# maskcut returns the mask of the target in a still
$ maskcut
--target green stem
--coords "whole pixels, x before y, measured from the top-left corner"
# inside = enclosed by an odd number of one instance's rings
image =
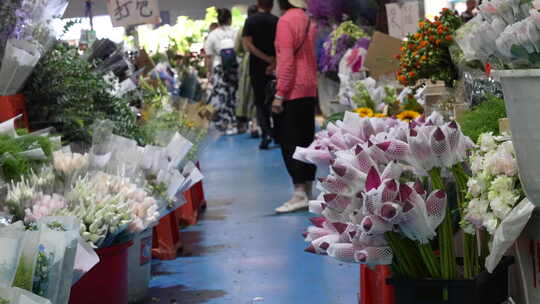
[[[419,253],[416,251],[414,246],[410,246],[409,242],[415,244],[411,241],[403,238],[398,234],[394,232],[387,232],[385,235],[397,261],[398,267],[399,269],[403,270],[403,274],[408,277],[418,279],[426,276],[426,271],[422,268],[422,264],[418,257]]]
[[[440,278],[440,275],[441,277],[439,265],[437,265],[437,259],[430,244],[428,243],[426,244],[418,244],[418,246],[420,253],[425,265],[427,267],[431,278]]]
[[[477,275],[475,267],[478,258],[477,249],[476,236],[464,233],[463,242],[463,246],[464,250],[463,254],[464,258],[464,279],[472,279]],[[464,217],[464,211],[466,207],[466,203],[467,181],[469,177],[467,176],[462,167],[461,164],[456,164],[452,169],[453,176],[456,182],[457,192],[458,205],[461,219],[465,218]]]
[[[441,275],[443,279],[453,280],[457,277],[456,263],[455,259],[453,241],[453,232],[450,206],[448,203],[443,221],[438,229],[439,244],[441,259]],[[445,190],[440,168],[434,168],[429,173],[434,190]]]
[[[484,269],[486,260],[489,255],[489,234],[487,234],[485,230],[480,230],[481,236],[480,235],[481,242],[481,252],[480,256],[481,256],[480,260],[480,264],[479,267],[481,272]]]

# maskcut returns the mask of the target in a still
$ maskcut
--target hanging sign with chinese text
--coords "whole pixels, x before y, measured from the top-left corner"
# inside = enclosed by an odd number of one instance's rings
[[[107,0],[109,14],[110,14],[113,26],[117,27],[122,26],[145,24],[156,24],[160,22],[160,12],[158,4],[158,0]]]
[[[396,3],[386,4],[386,8],[388,20],[388,27],[390,36],[400,39],[405,38],[409,33],[413,33],[417,31],[418,27],[418,23],[420,18],[420,9],[418,1],[409,1],[411,2]]]

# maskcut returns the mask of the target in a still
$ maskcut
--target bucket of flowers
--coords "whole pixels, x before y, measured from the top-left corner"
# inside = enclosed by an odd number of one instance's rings
[[[310,211],[319,215],[304,235],[309,245],[306,251],[332,257],[342,261],[363,264],[369,267],[384,265],[391,267],[393,277],[387,281],[395,288],[396,303],[501,303],[508,299],[507,272],[514,260],[503,256],[528,221],[532,211],[531,204],[520,195],[515,168],[514,154],[507,143],[484,152],[485,145],[477,146],[461,132],[460,127],[455,121],[445,122],[442,116],[436,112],[428,117],[422,115],[408,123],[394,118],[361,118],[357,114],[348,112],[342,121],[329,124],[326,130],[319,133],[311,146],[297,149],[295,157],[300,160],[331,168],[331,174],[319,181],[322,192],[318,198],[310,203]],[[489,155],[485,161],[496,167],[484,181],[489,182],[479,191],[469,179],[466,169],[471,161],[468,156],[473,150],[473,165],[484,167],[476,157]],[[455,232],[460,230],[459,217],[464,231],[462,251],[457,252],[454,243]],[[452,196],[446,183],[447,179],[455,181],[457,202],[447,199]],[[481,221],[475,217],[485,207],[493,216]],[[473,191],[487,201],[479,204],[473,199]],[[514,224],[517,228],[509,235],[503,230]],[[475,167],[475,175],[486,176]],[[508,173],[508,179],[496,177]]]

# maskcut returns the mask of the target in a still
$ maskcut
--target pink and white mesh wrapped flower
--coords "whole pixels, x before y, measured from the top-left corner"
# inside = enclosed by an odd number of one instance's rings
[[[467,152],[475,146],[470,139],[461,132],[459,125],[455,122],[451,122],[440,126],[435,126],[428,123],[421,126],[411,126],[408,138],[408,144],[410,151],[410,163],[421,170],[428,171],[434,168],[449,168],[465,160],[467,156]]]
[[[455,122],[445,123],[442,116],[436,112],[428,117],[422,116],[410,124],[391,118],[361,118],[353,113],[346,113],[344,120],[329,125],[327,130],[319,133],[315,142],[306,149],[298,148],[297,153],[303,159],[314,159],[315,150],[322,150],[330,167],[330,175],[319,180],[319,188],[322,192],[318,199],[310,202],[310,211],[322,217],[312,220],[315,226],[309,228],[304,235],[306,241],[310,243],[306,251],[318,254],[325,254],[342,261],[375,265],[387,265],[392,263],[392,251],[384,237],[387,232],[399,232],[409,239],[426,244],[436,236],[436,230],[443,220],[447,204],[445,191],[435,191],[431,194],[427,193],[420,181],[403,182],[403,172],[413,170],[424,173],[436,167],[441,168],[451,167],[464,160],[467,152],[473,145],[468,138],[463,135]]]

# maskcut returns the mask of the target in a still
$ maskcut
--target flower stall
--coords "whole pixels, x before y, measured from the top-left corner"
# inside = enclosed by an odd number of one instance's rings
[[[369,56],[369,41],[346,45],[345,40],[338,46],[345,48],[336,69],[340,79],[339,102],[349,109],[344,113],[333,115],[308,148],[297,147],[295,158],[330,170],[330,175],[319,180],[320,195],[310,203],[310,211],[317,216],[304,234],[308,252],[366,266],[362,271],[362,280],[361,303],[504,303],[535,303],[538,272],[534,265],[538,259],[536,243],[537,219],[536,212],[538,187],[536,129],[537,69],[540,40],[538,35],[538,1],[493,0],[480,4],[478,16],[466,23],[453,10],[445,9],[432,20],[420,20],[417,32],[409,34],[396,57],[400,62],[395,83],[379,77],[371,78],[369,70],[355,59]],[[323,46],[322,59],[333,53],[330,39]],[[509,116],[510,129],[499,129],[499,120]],[[327,70],[336,59],[323,61]],[[315,2],[315,12],[323,9]],[[344,29],[351,26],[342,23]]]
[[[150,252],[145,258],[151,261],[152,231],[165,216],[178,221],[175,212],[186,203],[183,194],[202,180],[203,176],[196,165],[200,153],[215,136],[209,124],[213,109],[191,101],[179,102],[172,97],[178,85],[164,76],[167,66],[137,60],[142,56],[127,45],[117,45],[107,40],[99,40],[83,54],[76,48],[56,39],[60,35],[53,30],[53,19],[64,13],[68,0],[11,0],[0,3],[0,76],[0,210],[0,303],[132,303],[146,297],[151,263],[141,263],[141,253]],[[127,256],[137,259],[134,264]],[[141,118],[144,109],[149,111]]]

